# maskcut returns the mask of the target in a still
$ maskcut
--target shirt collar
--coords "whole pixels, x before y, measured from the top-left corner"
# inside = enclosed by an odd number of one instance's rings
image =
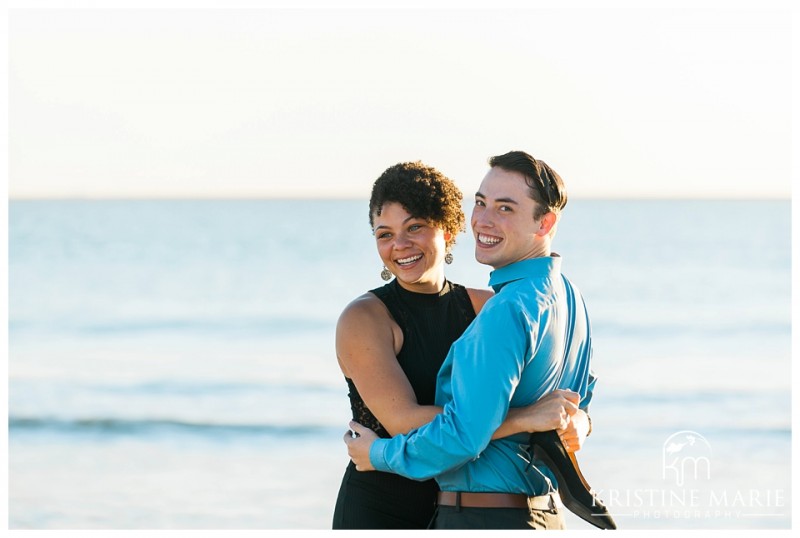
[[[561,257],[554,253],[549,256],[540,257],[522,260],[508,265],[495,270],[490,273],[489,285],[497,292],[507,283],[525,278],[553,276],[560,273]]]

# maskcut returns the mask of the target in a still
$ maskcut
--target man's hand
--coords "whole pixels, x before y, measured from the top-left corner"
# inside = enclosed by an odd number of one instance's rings
[[[354,463],[358,471],[371,471],[375,470],[370,461],[369,456],[371,445],[379,437],[373,431],[353,421],[349,422],[350,430],[344,435],[343,439],[348,449],[348,453],[351,459]]]
[[[566,450],[570,452],[576,452],[581,448],[588,434],[590,426],[588,416],[583,410],[578,409],[570,418],[569,422],[564,428],[560,428],[557,432]]]
[[[533,404],[522,409],[521,414],[515,419],[521,427],[521,431],[533,432],[553,430],[561,430],[567,428],[570,422],[570,418],[578,411],[580,397],[578,393],[568,390],[556,390],[545,395]]]

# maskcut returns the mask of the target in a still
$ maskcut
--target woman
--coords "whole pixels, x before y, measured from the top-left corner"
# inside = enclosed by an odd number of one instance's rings
[[[466,288],[445,279],[444,264],[452,262],[451,249],[459,232],[464,230],[465,219],[461,206],[462,194],[453,182],[434,168],[415,162],[398,164],[387,169],[374,183],[369,206],[369,217],[380,257],[384,265],[381,277],[392,282],[359,296],[345,308],[337,324],[336,347],[339,364],[348,384],[353,419],[384,437],[406,432],[429,422],[442,410],[434,405],[436,377],[452,343],[459,337],[491,295],[491,291]],[[333,521],[333,529],[402,529],[426,528],[434,515],[437,486],[434,480],[418,482],[393,474],[380,472],[358,473],[351,461],[345,472],[337,499]],[[507,421],[494,435],[500,437],[527,430],[524,423],[525,409],[510,411]]]

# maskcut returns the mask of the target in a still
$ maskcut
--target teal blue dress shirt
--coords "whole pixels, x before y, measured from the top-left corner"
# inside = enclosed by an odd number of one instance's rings
[[[554,255],[520,261],[492,271],[489,284],[497,292],[484,306],[474,321],[453,345],[438,374],[436,403],[444,409],[433,421],[404,435],[375,440],[370,450],[370,461],[377,470],[391,472],[419,480],[435,477],[443,491],[498,492],[540,495],[548,491],[548,479],[557,488],[555,478],[541,462],[531,461],[527,449],[527,434],[519,434],[492,441],[491,437],[504,420],[510,407],[525,407],[556,389],[569,389],[581,394],[580,407],[585,410],[591,399],[595,378],[590,370],[591,342],[589,318],[581,294],[560,271],[561,257]]]

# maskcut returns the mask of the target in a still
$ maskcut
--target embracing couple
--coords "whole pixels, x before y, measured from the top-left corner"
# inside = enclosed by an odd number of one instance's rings
[[[563,474],[553,462],[579,450],[592,429],[587,411],[596,379],[591,370],[592,347],[589,318],[580,292],[560,271],[561,257],[550,249],[567,195],[561,178],[548,165],[524,152],[515,151],[489,159],[490,167],[477,190],[471,216],[476,261],[492,267],[489,283],[493,291],[468,288],[445,279],[445,265],[453,261],[451,250],[465,223],[460,189],[439,171],[419,162],[395,164],[374,182],[369,208],[369,219],[388,284],[370,291],[352,301],[341,314],[336,331],[336,355],[349,387],[353,419],[345,439],[351,460],[342,481],[333,519],[333,529],[395,529],[400,528],[481,529],[564,529],[563,508],[557,490],[583,477]],[[550,432],[558,445],[534,451],[531,432]]]

